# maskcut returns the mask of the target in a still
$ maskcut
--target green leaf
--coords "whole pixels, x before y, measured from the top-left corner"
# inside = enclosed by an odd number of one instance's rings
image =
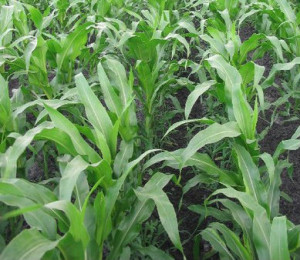
[[[253,222],[253,240],[256,251],[259,259],[271,259],[270,256],[270,233],[271,227],[270,222],[266,215],[265,211],[261,211],[259,212],[255,212]]]
[[[73,32],[69,34],[67,38],[63,40],[62,47],[62,51],[58,53],[57,60],[57,65],[59,72],[65,66],[64,70],[68,71],[68,66],[65,65],[67,65],[69,61],[74,61],[79,54],[80,56],[81,50],[85,44],[87,39],[87,34],[90,29],[87,28],[90,27],[92,23],[85,23],[85,24],[78,26]]]
[[[214,229],[210,228],[207,228],[201,232],[202,237],[211,244],[214,249],[220,254],[220,259],[225,260],[233,260],[235,259],[228,249],[225,243],[219,235]]]
[[[86,113],[88,118],[90,122],[96,130],[100,131],[105,137],[113,154],[116,148],[112,146],[113,144],[112,136],[111,134],[113,126],[111,121],[105,109],[92,90],[89,85],[82,73],[75,76],[75,80],[79,96],[85,107]]]
[[[8,84],[2,76],[0,73],[0,94],[1,92],[0,99],[0,130],[3,126],[4,128],[6,123],[7,123],[11,116],[11,102],[9,96]]]
[[[187,51],[187,56],[191,55],[190,54],[190,46],[188,42],[187,42],[185,38],[178,34],[173,33],[169,33],[167,37],[165,37],[165,40],[174,39],[175,39],[181,43],[182,44],[183,44]]]
[[[3,160],[4,162],[2,166],[1,172],[2,174],[2,178],[15,178],[16,176],[17,165],[17,161],[22,154],[25,150],[27,146],[31,143],[35,136],[45,129],[50,129],[54,127],[53,123],[48,122],[44,122],[38,126],[27,131],[24,136],[22,136],[18,137],[12,146],[8,148],[3,156]]]
[[[111,86],[110,80],[109,80],[107,75],[101,63],[102,62],[99,62],[98,67],[98,75],[100,83],[101,88],[104,95],[105,102],[109,109],[109,110],[113,112],[120,118],[122,113],[122,104],[118,96],[114,90],[113,86]]]
[[[113,244],[113,249],[109,255],[108,259],[116,259],[121,252],[123,248],[135,238],[139,235],[140,225],[150,217],[153,211],[155,206],[153,201],[143,200],[145,201],[139,201],[134,205],[129,214],[122,220],[114,237]]]
[[[45,107],[48,112],[51,119],[56,127],[68,134],[71,139],[74,146],[79,155],[87,155],[92,163],[98,162],[101,158],[100,157],[85,141],[74,124],[68,119],[59,112],[56,110],[45,104]]]
[[[135,193],[141,201],[150,199],[153,200],[157,208],[160,220],[170,239],[173,243],[177,249],[179,249],[183,254],[183,249],[181,243],[178,228],[178,224],[175,211],[173,206],[165,193],[162,189],[170,180],[172,177],[172,175],[167,176],[167,175],[160,173],[156,173],[145,186],[143,189],[135,190]]]
[[[213,124],[214,122],[215,121],[206,118],[203,118],[199,119],[189,119],[180,121],[175,123],[170,127],[169,128],[164,135],[163,138],[169,134],[171,132],[177,128],[185,124],[196,122],[207,124]]]
[[[272,260],[287,260],[291,259],[290,257],[288,245],[286,216],[281,216],[283,217],[275,217],[272,222],[271,228],[270,241],[270,255]]]
[[[119,195],[120,190],[124,183],[126,178],[135,166],[149,154],[160,150],[156,149],[152,149],[154,150],[149,150],[145,152],[136,159],[127,164],[125,168],[124,172],[118,180],[108,189],[107,194],[105,197],[105,211],[103,219],[102,224],[104,227],[103,234],[101,234],[103,239],[105,238],[104,234],[106,234],[108,229],[109,229],[109,224],[112,212],[116,202]]]
[[[125,69],[123,65],[118,61],[114,59],[108,58],[107,58],[104,63],[105,67],[106,65],[107,72],[110,78],[111,84],[112,86],[117,87],[120,94],[119,94],[122,101],[123,106],[123,110],[126,107],[132,97],[132,91],[131,87],[128,83],[128,82]]]
[[[81,156],[76,156],[72,161],[68,163],[62,174],[62,178],[60,179],[59,188],[59,196],[60,200],[72,201],[71,200],[71,198],[73,190],[76,184],[78,178],[82,171],[83,171],[90,165],[84,160],[83,160]]]
[[[238,259],[249,260],[253,259],[252,257],[240,241],[240,239],[236,234],[223,224],[219,223],[212,223],[211,225],[214,229],[219,231],[223,236],[226,244],[227,246],[231,251],[233,253],[237,256]]]
[[[284,0],[275,0],[279,6],[281,10],[285,15],[288,21],[293,22],[291,23],[295,23],[296,22],[296,18],[295,14],[290,5],[288,1]]]
[[[58,150],[61,154],[69,154],[73,156],[75,156],[78,154],[75,148],[69,135],[63,131],[57,128],[54,128],[50,129],[45,129],[35,136],[34,140],[48,140],[56,143]]]
[[[263,89],[267,88],[272,85],[273,82],[276,74],[279,71],[286,71],[290,70],[295,66],[300,64],[300,57],[295,57],[291,62],[285,63],[281,63],[273,65],[273,66],[269,75],[262,84]]]
[[[250,154],[249,153],[245,148],[239,145],[235,145],[234,148],[236,152],[237,155],[239,168],[242,173],[243,177],[244,184],[247,192],[253,196],[257,202],[263,205],[266,194],[264,189],[261,183],[260,175],[259,171],[257,167],[253,161]]]
[[[251,241],[252,239],[252,220],[243,207],[242,207],[236,203],[228,199],[216,199],[216,201],[221,202],[225,207],[229,209],[231,213],[233,218],[236,222],[241,228],[248,241]]]
[[[160,259],[169,260],[173,260],[173,257],[172,257],[162,250],[152,245],[151,245],[147,247],[138,247],[137,249],[141,254],[146,255],[151,257],[151,259]]]
[[[32,41],[29,42],[24,51],[24,56],[25,60],[26,70],[28,72],[30,64],[31,57],[33,52],[37,46],[37,39],[35,36],[32,40]]]
[[[239,61],[241,65],[247,58],[247,54],[251,51],[260,46],[259,41],[264,38],[264,35],[262,34],[252,34],[250,38],[242,43],[240,47],[240,52]]]
[[[251,123],[252,115],[252,110],[246,99],[246,93],[244,93],[244,89],[242,87],[242,78],[238,70],[227,62],[219,55],[215,55],[214,57],[210,58],[210,62],[212,66],[216,68],[219,75],[225,82],[225,97],[227,94],[230,100],[231,98],[232,106],[228,101],[227,103],[229,115],[229,119],[232,117],[232,113],[240,128],[246,137],[246,138],[251,139],[253,138],[254,134],[252,131],[252,121]],[[233,113],[231,110],[232,107]]]
[[[57,201],[50,203],[46,204],[45,207],[46,208],[54,210],[59,210],[64,212],[68,218],[70,223],[69,229],[70,235],[71,233],[75,241],[81,241],[85,249],[89,241],[89,236],[86,229],[84,225],[83,218],[81,212],[71,203],[67,201],[63,201],[59,200],[61,201]]]
[[[187,120],[193,107],[198,98],[204,93],[213,85],[215,84],[215,81],[207,81],[203,83],[196,86],[194,90],[190,93],[187,99],[185,106],[185,117]]]
[[[184,163],[194,155],[199,149],[208,144],[216,143],[217,142],[227,137],[236,137],[240,135],[241,134],[238,127],[236,122],[229,122],[222,125],[216,123],[199,132],[192,138],[187,147],[183,150],[182,154],[182,158]]]
[[[129,159],[132,157],[133,153],[133,149],[134,149],[132,141],[131,143],[125,142],[127,141],[122,140],[120,146],[120,150],[116,156],[115,160],[114,161],[114,173],[118,176],[120,176],[128,163]]]
[[[241,87],[242,81],[241,75],[239,73],[236,68],[227,63],[222,56],[218,55],[214,55],[208,59],[208,60],[212,67],[216,68],[219,75],[225,83],[225,98],[230,121],[234,119],[238,122],[239,127],[246,138],[250,140],[254,139],[255,133],[252,128],[252,110],[246,99]]]
[[[52,241],[44,237],[40,232],[35,229],[29,229],[23,231],[10,242],[6,248],[5,248],[0,256],[1,260],[10,260],[15,259],[24,260],[28,259],[33,260],[40,260],[47,251],[54,249],[57,245],[60,240]]]
[[[42,30],[43,17],[41,13],[38,9],[31,5],[25,4],[25,6],[28,10],[30,14],[30,18],[34,23],[35,27],[39,30]]]

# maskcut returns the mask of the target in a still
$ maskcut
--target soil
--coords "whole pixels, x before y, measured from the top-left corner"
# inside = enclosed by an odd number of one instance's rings
[[[19,80],[17,79],[10,79],[8,84],[9,90],[9,96],[12,97],[14,92],[14,89],[18,89],[20,87],[19,82]]]
[[[300,149],[294,151],[290,151],[288,154],[289,162],[293,164],[293,170],[294,168],[292,179],[288,174],[287,170],[283,171],[282,176],[282,181],[281,190],[290,196],[293,201],[292,203],[285,200],[281,198],[280,205],[280,213],[287,216],[289,220],[296,224],[300,224]],[[265,137],[260,143],[261,148],[261,152],[265,152],[273,154],[277,147],[279,143],[283,140],[290,139],[300,124],[300,120],[295,122],[292,122],[283,124],[279,124],[275,123],[271,128],[268,133]]]

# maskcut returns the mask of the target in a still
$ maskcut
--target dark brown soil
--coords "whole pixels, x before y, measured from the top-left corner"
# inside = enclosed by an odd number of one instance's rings
[[[295,224],[300,224],[300,149],[299,149],[295,151],[290,151],[288,154],[289,161],[293,164],[294,169],[292,179],[289,176],[286,170],[282,173],[282,183],[281,190],[287,194],[292,198],[293,202],[289,202],[281,198],[280,207],[280,212],[285,215],[287,215],[288,219]],[[281,124],[274,123],[270,130],[263,140],[260,143],[261,151],[273,154],[276,149],[278,145],[282,140],[286,140],[291,138],[291,137],[299,126],[300,125],[300,121],[295,122]]]
[[[13,95],[13,91],[14,89],[18,89],[20,87],[19,82],[19,80],[17,79],[11,79],[7,82],[10,82],[8,83],[9,91],[9,96],[12,97]]]

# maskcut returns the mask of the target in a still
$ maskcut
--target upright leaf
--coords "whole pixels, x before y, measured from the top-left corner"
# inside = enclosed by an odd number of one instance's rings
[[[114,153],[116,148],[112,146],[114,142],[112,139],[112,132],[113,126],[111,121],[105,109],[99,100],[91,89],[88,83],[82,73],[75,76],[75,80],[79,96],[83,103],[85,107],[86,113],[89,120],[95,129],[99,131],[104,135],[107,142],[108,143],[112,153]]]
[[[278,260],[289,260],[290,258],[288,243],[287,230],[287,225],[286,218],[287,217],[284,216],[280,217],[275,217],[272,222],[270,237],[270,253],[271,259]]]

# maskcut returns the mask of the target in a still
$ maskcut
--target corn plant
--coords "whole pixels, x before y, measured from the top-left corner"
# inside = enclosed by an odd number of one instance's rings
[[[289,140],[282,141],[274,151],[267,153],[261,152],[260,144],[267,130],[259,134],[257,124],[265,114],[272,113],[267,129],[273,126],[280,106],[285,105],[297,118],[299,93],[299,7],[295,1],[277,0],[256,1],[248,0],[179,1],[153,0],[144,1],[130,0],[71,1],[65,0],[0,0],[0,259],[158,259],[189,258],[191,254],[184,246],[194,240],[194,258],[209,259],[215,255],[221,259],[299,259],[300,228],[280,213],[280,199],[289,197],[281,191],[281,175],[286,169],[290,174],[293,166],[285,157],[285,152],[300,149],[300,127]],[[187,209],[199,214],[199,224],[186,240],[187,230],[180,230],[181,224],[177,217],[185,203],[189,190],[203,188],[210,191],[203,204],[191,205]],[[165,132],[163,139],[187,126],[188,135],[182,137],[188,144],[179,149],[152,149],[164,146],[159,133]],[[256,30],[244,42],[239,35],[250,21]],[[173,207],[175,193],[169,182],[183,190],[177,207]],[[272,101],[267,99],[274,86],[283,97]],[[272,56],[270,69],[258,64],[267,56]],[[169,113],[164,110],[170,99],[176,108]],[[38,176],[32,177],[31,172],[40,164]],[[194,119],[194,111],[204,116]],[[188,181],[186,172],[195,173]],[[167,122],[157,122],[162,116]],[[169,129],[157,129],[169,124]],[[202,107],[196,106],[200,98]],[[207,251],[200,253],[201,246]]]
[[[237,159],[238,168],[242,176],[245,190],[234,189],[228,186],[213,193],[211,197],[219,195],[224,195],[229,198],[236,199],[241,205],[226,198],[208,199],[204,207],[195,205],[189,207],[190,209],[204,216],[212,216],[223,222],[230,221],[236,224],[237,230],[234,232],[225,225],[218,222],[211,223],[209,227],[201,232],[201,236],[206,240],[210,242],[215,252],[219,253],[221,259],[231,258],[254,259],[272,258],[279,259],[288,259],[298,257],[299,243],[298,245],[299,234],[299,228],[287,220],[285,216],[278,216],[279,212],[280,186],[281,182],[280,175],[283,169],[289,165],[285,162],[279,160],[279,155],[286,149],[297,149],[299,143],[297,131],[290,140],[283,141],[278,147],[273,156],[267,153],[260,155],[261,160],[266,164],[259,169],[255,164],[250,155],[242,146],[236,145],[235,152]],[[215,203],[221,203],[226,209],[221,209],[216,212],[209,206]],[[241,242],[239,237],[244,238]],[[294,145],[289,145],[293,142]]]
[[[58,260],[62,254],[65,258],[74,257],[74,252],[68,252],[68,245],[77,243],[79,258],[98,258],[102,260],[104,247],[110,251],[109,258],[113,259],[127,252],[126,246],[138,235],[137,230],[143,222],[149,218],[156,204],[163,225],[171,240],[178,249],[182,251],[178,230],[174,232],[174,227],[177,223],[175,212],[166,195],[162,189],[172,177],[157,173],[144,188],[138,188],[141,183],[137,183],[133,169],[151,150],[129,163],[132,153],[126,142],[130,136],[124,133],[128,116],[121,117],[113,123],[106,110],[91,89],[83,75],[79,73],[76,77],[77,92],[85,108],[86,115],[93,128],[77,127],[62,114],[49,106],[43,104],[52,122],[45,121],[16,139],[15,143],[2,155],[2,177],[5,184],[14,186],[14,180],[22,185],[32,185],[32,184],[13,178],[17,177],[17,164],[18,158],[33,140],[48,140],[55,143],[60,154],[73,156],[61,162],[61,176],[58,187],[58,195],[40,185],[30,188],[40,191],[39,197],[44,197],[43,193],[50,195],[43,201],[37,201],[31,197],[24,194],[14,193],[10,196],[20,196],[27,200],[24,204],[3,199],[4,204],[19,207],[17,215],[24,213],[25,220],[33,228],[28,231],[24,231],[9,244],[1,256],[5,259],[16,253],[12,249],[15,243],[29,239],[30,243],[20,251],[20,256],[28,250],[36,257],[41,257],[48,251],[52,251],[51,256],[55,255]],[[134,202],[134,206],[128,214],[123,211],[123,207],[113,210],[120,193],[122,194],[122,203],[128,203],[126,209]],[[90,215],[86,216],[90,195],[99,188],[95,201],[95,205],[91,207]],[[61,230],[65,234],[58,240],[55,236],[56,225],[55,219],[63,222],[57,226],[66,226]],[[121,150],[117,154],[117,138],[120,126],[120,135],[125,138]],[[121,103],[124,112],[133,113],[135,108],[126,103]],[[57,239],[41,250],[33,250],[41,243],[47,244],[49,240]],[[85,226],[84,221],[91,221],[96,217],[95,227]],[[136,195],[137,200],[127,195],[133,188]],[[84,134],[93,145],[91,146],[83,139],[80,133]],[[31,217],[38,218],[38,212],[42,215],[40,221],[36,222]],[[75,195],[75,204],[70,203],[74,189]],[[74,230],[76,223],[81,223],[79,229]],[[124,101],[122,95],[115,100]],[[128,184],[124,183],[128,175],[129,180]],[[89,189],[88,183],[91,183],[93,188]],[[80,174],[85,171],[87,172],[87,176]],[[15,191],[20,189],[16,183]],[[123,184],[126,189],[121,191]],[[92,249],[97,245],[97,251]],[[118,68],[122,70],[121,63]],[[98,148],[100,154],[94,149]],[[107,87],[102,83],[102,88]],[[114,175],[120,178],[114,179]],[[5,188],[1,191],[5,194]],[[39,211],[29,213],[33,210]],[[59,252],[53,249],[58,248]],[[107,120],[105,124],[103,120]]]

